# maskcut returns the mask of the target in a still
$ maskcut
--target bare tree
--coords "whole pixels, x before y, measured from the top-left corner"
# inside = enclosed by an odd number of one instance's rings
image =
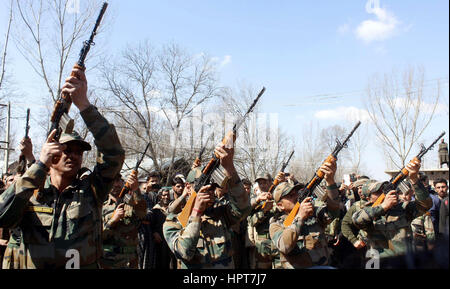
[[[282,164],[286,160],[294,145],[293,140],[283,132],[282,132],[278,126],[276,115],[272,115],[259,112],[259,103],[247,118],[237,133],[235,161],[236,166],[239,173],[247,179],[254,180],[259,173],[269,173],[274,177],[281,168]],[[218,104],[224,110],[224,116],[228,115],[227,119],[231,119],[236,120],[242,117],[252,103],[258,91],[250,85],[243,83],[239,83],[236,90],[230,88],[225,90],[222,95],[222,102]],[[233,122],[229,120],[228,125],[231,129]]]
[[[33,70],[43,81],[52,100],[55,101],[58,97],[64,78],[72,67],[71,63],[67,66],[68,59],[75,56],[79,50],[73,48],[81,48],[81,41],[83,37],[87,38],[98,13],[99,1],[84,1],[86,6],[78,11],[70,11],[69,4],[74,1],[64,0],[16,0],[17,12],[16,18],[19,20],[20,26],[15,36],[17,48],[29,64]]]
[[[384,151],[389,163],[393,165],[397,168],[403,167],[410,156],[411,150],[421,137],[433,118],[440,98],[440,85],[437,81],[435,91],[429,91],[425,88],[424,73],[423,68],[410,68],[403,73],[401,81],[395,72],[389,75],[387,74],[381,79],[374,75],[367,87],[368,101],[366,105],[370,117],[376,129],[377,136],[382,145]]]
[[[161,97],[159,104],[173,135],[173,143],[171,146],[171,158],[166,185],[168,185],[172,174],[174,160],[182,140],[180,140],[180,129],[183,121],[190,116],[195,108],[203,104],[210,99],[217,95],[218,90],[215,65],[211,58],[203,54],[199,56],[192,56],[175,44],[171,44],[164,47],[158,58],[159,77],[158,88]]]
[[[147,143],[150,143],[149,150],[149,154],[155,167],[160,171],[160,163],[158,149],[159,145],[158,130],[161,126],[157,118],[158,110],[156,104],[156,99],[160,93],[156,90],[155,77],[155,62],[156,56],[148,42],[139,44],[137,47],[127,47],[122,54],[120,60],[111,63],[110,59],[106,59],[100,67],[102,79],[105,84],[104,90],[106,91],[105,98],[103,105],[107,111],[114,115],[116,119],[116,125],[119,131],[123,131],[126,136],[134,136],[131,138],[127,137],[121,138],[122,144],[127,153],[132,155],[142,153]]]
[[[362,160],[362,155],[367,142],[366,134],[363,128],[359,127],[354,133],[351,139],[347,143],[345,148],[338,154],[338,164],[336,174],[336,179],[342,179],[343,174],[352,173],[360,174],[363,165]],[[322,151],[326,154],[331,152],[335,148],[338,139],[341,143],[353,127],[349,125],[334,125],[329,127],[322,129],[320,135]]]
[[[13,19],[13,1],[11,0],[9,10],[9,16],[6,34],[5,35],[5,40],[2,51],[0,66],[0,99],[2,98],[2,94],[3,84],[5,80],[6,63],[7,49],[8,47],[11,28],[11,24]]]
[[[302,128],[302,140],[300,144],[296,149],[296,157],[293,162],[291,171],[295,176],[298,181],[305,183],[309,181],[313,176],[316,170],[318,169],[325,158],[327,153],[324,148],[323,141],[320,136],[320,131],[318,123],[311,122]]]

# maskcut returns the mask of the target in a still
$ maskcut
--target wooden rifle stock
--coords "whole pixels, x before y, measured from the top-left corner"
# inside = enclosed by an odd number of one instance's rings
[[[305,188],[305,195],[303,199],[307,198],[308,197],[313,194],[313,192],[317,185],[319,185],[322,180],[323,180],[324,174],[319,168],[316,172],[315,175]],[[285,227],[289,226],[293,221],[297,214],[300,208],[300,203],[301,202],[297,201],[294,207],[286,218],[283,224],[284,224]],[[326,159],[323,163],[328,162],[333,162],[337,160],[336,157],[334,157],[331,153]]]

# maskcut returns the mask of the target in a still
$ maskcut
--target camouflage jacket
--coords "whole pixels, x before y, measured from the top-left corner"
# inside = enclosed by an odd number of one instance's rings
[[[130,262],[129,258],[136,259],[136,262],[131,262],[137,266],[137,256],[138,234],[138,228],[147,211],[146,202],[143,198],[140,192],[133,192],[130,202],[124,206],[125,216],[114,225],[110,222],[117,206],[111,197],[104,203],[102,211],[103,215],[103,255],[102,262],[105,267],[122,268],[130,267],[126,264]]]
[[[66,253],[70,248],[78,251],[80,259],[80,267],[97,267],[97,263],[102,255],[102,205],[112,187],[113,179],[120,170],[124,159],[124,153],[114,127],[92,105],[80,113],[82,118],[93,135],[98,152],[97,163],[92,173],[88,175],[78,176],[63,192],[59,192],[51,183],[50,178],[45,170],[38,164],[34,164],[11,186],[0,197],[0,226],[8,228],[19,228],[21,236],[16,240],[12,240],[9,252],[5,252],[5,260],[4,265],[9,268],[64,268],[67,261]],[[20,241],[20,250],[14,250],[14,246]]]
[[[366,202],[365,200],[359,200],[352,205],[346,213],[341,223],[341,231],[343,236],[349,241],[353,244],[359,239],[358,237],[358,233],[360,230],[353,224],[352,219],[353,214],[364,206]]]
[[[416,218],[411,222],[411,228],[413,233],[413,237],[416,244],[416,245],[421,246],[425,245],[426,243],[431,244],[435,241],[435,233],[434,228],[431,217],[429,212],[426,213]]]
[[[286,213],[277,219],[272,220],[270,226],[270,236],[274,244],[280,253],[281,266],[285,269],[304,268],[315,266],[328,265],[331,251],[329,250],[324,230],[329,223],[335,218],[339,216],[339,210],[328,210],[326,202],[316,201],[314,204],[314,215],[303,221],[297,216],[289,227],[284,227],[283,223],[287,216]],[[333,193],[337,195],[337,189],[332,188]]]
[[[248,217],[248,221],[254,231],[255,244],[257,256],[257,261],[261,261],[272,262],[273,257],[278,254],[278,251],[273,244],[270,238],[269,229],[270,224],[270,220],[274,217],[280,215],[280,210],[274,205],[268,212],[264,212],[261,208],[255,211]]]
[[[431,207],[432,203],[428,190],[419,182],[413,186],[416,196],[416,200],[409,202],[399,202],[396,206],[385,212],[381,205],[376,207],[372,207],[373,202],[368,202],[363,208],[355,212],[352,217],[353,222],[356,227],[367,232],[368,237],[371,249],[377,250],[380,254],[380,258],[388,257],[392,256],[405,254],[408,240],[412,240],[412,235],[411,224],[412,220],[425,213]]]
[[[180,224],[175,214],[169,214],[163,226],[163,233],[170,249],[181,262],[181,268],[186,269],[192,269],[207,268],[211,269],[226,268],[233,269],[232,253],[231,226],[239,222],[248,215],[251,209],[249,199],[239,178],[236,176],[228,180],[228,192],[229,196],[227,202],[216,200],[213,206],[207,209],[201,217],[190,217],[185,228]]]

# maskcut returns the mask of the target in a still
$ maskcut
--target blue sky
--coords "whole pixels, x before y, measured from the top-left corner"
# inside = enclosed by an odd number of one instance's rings
[[[241,79],[257,88],[265,86],[267,90],[262,101],[261,112],[278,113],[280,127],[297,138],[302,127],[312,120],[321,122],[323,126],[347,122],[338,114],[329,113],[329,117],[317,118],[318,112],[325,110],[331,112],[339,108],[340,114],[350,107],[363,110],[364,91],[370,76],[376,73],[389,73],[393,69],[402,70],[409,66],[422,65],[425,69],[427,79],[443,78],[443,95],[446,99],[447,111],[438,115],[425,134],[430,138],[444,130],[448,133],[449,7],[449,1],[394,1],[380,0],[379,10],[374,6],[366,7],[368,1],[271,1],[253,0],[235,1],[213,0],[127,1],[111,0],[107,11],[114,19],[105,38],[109,46],[108,52],[117,53],[128,44],[134,44],[147,39],[156,46],[173,41],[188,49],[192,53],[206,53],[221,62],[220,79],[223,84],[233,86]],[[29,93],[33,78],[21,77],[30,71],[19,55],[12,51],[15,75],[20,75],[24,92]],[[381,155],[371,153],[366,161],[371,168],[373,177],[383,178],[383,164],[373,164]],[[5,2],[0,7],[0,31],[3,36],[6,25]],[[330,94],[335,98],[325,99],[316,95]]]

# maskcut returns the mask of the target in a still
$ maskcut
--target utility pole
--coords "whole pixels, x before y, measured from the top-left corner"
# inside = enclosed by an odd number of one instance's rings
[[[11,150],[9,146],[10,125],[10,102],[7,103],[9,104],[0,104],[0,106],[5,107],[7,107],[7,125],[6,130],[5,141],[0,141],[0,143],[5,143],[6,145],[6,147],[5,148],[1,147],[0,149],[6,150],[5,151],[4,158],[4,162],[3,173],[7,173],[8,171],[9,155],[9,151]]]

